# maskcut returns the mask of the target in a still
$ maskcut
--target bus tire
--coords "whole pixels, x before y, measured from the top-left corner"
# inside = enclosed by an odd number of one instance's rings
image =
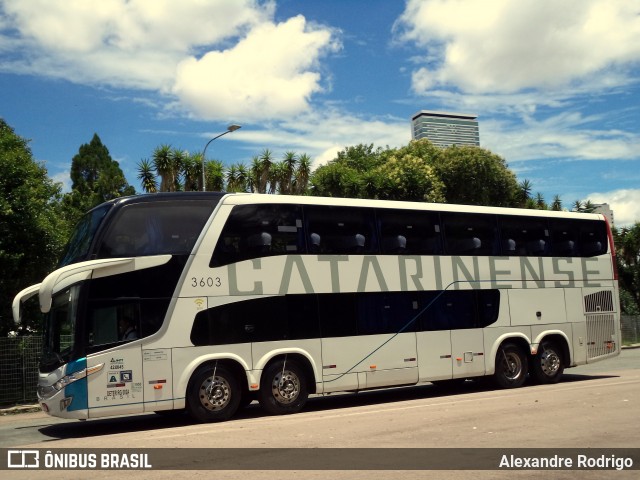
[[[232,372],[223,366],[208,365],[197,370],[192,377],[187,392],[187,409],[192,418],[200,422],[224,421],[230,419],[238,409],[241,398],[241,393],[237,379]]]
[[[528,371],[528,358],[518,346],[512,343],[506,343],[499,348],[496,357],[494,380],[497,385],[503,388],[516,388],[522,386],[525,382]]]
[[[306,403],[308,396],[308,391],[307,380],[303,369],[294,361],[279,360],[269,365],[264,371],[262,375],[260,389],[258,392],[258,399],[261,406],[266,412],[273,415],[297,413],[303,408]]]
[[[536,382],[543,384],[553,384],[559,382],[564,370],[564,361],[562,351],[556,343],[550,342],[543,342],[540,346],[537,353],[533,358],[533,362],[531,372]]]

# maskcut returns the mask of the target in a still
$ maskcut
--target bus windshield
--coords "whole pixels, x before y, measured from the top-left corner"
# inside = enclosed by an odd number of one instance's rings
[[[84,215],[78,223],[70,239],[60,262],[58,268],[80,261],[85,260],[88,254],[95,235],[102,220],[108,211],[112,206],[112,204],[107,204],[94,209]]]

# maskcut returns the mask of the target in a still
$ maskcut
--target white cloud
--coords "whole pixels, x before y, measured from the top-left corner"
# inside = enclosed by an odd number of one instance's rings
[[[194,57],[184,60],[178,65],[176,82],[173,91],[184,105],[201,117],[210,119],[255,120],[284,118],[308,109],[308,102],[311,95],[322,90],[318,62],[323,53],[339,48],[332,40],[331,31],[325,28],[309,28],[303,16],[296,16],[280,24],[264,23],[250,31],[245,38],[227,50],[209,52],[199,60]]]
[[[640,189],[622,189],[613,191],[601,193],[592,193],[585,197],[593,203],[608,203],[613,211],[614,215],[614,222],[617,227],[630,226],[637,222],[640,222]]]
[[[170,0],[110,0],[95,2],[80,0],[3,0],[1,5],[4,13],[11,21],[9,29],[8,21],[0,32],[3,43],[10,42],[17,57],[4,63],[2,70],[63,78],[73,82],[137,88],[167,90],[172,84],[177,63],[198,48],[227,40],[264,21],[272,15],[272,4],[261,7],[253,0],[228,1],[224,0],[211,0],[207,2],[188,0],[177,2]]]
[[[171,107],[201,118],[225,120],[284,118],[308,109],[310,97],[324,89],[320,60],[327,53],[341,48],[335,30],[321,26],[310,26],[301,15],[277,24],[273,22],[275,2],[251,0],[104,0],[97,2],[82,0],[0,0],[0,50],[8,53],[0,66],[0,71],[62,78],[76,83],[131,88],[177,96],[178,104],[168,99]]]
[[[640,20],[637,3],[624,0],[566,0],[559,2],[552,0],[495,0],[488,2],[481,0],[409,0],[405,10],[394,26],[398,41],[413,43],[423,49],[424,55],[413,74],[413,88],[419,95],[441,87],[453,87],[467,93],[512,93],[532,89],[552,90],[569,86],[611,87],[623,85],[634,80],[627,75],[627,68],[640,60]]]
[[[327,107],[314,112],[304,113],[287,120],[268,125],[265,129],[259,130],[255,129],[244,131],[242,135],[242,143],[256,146],[256,154],[267,147],[274,152],[276,159],[289,150],[310,154],[315,168],[335,158],[338,152],[349,146],[360,144],[372,144],[376,147],[398,147],[408,144],[411,139],[410,127],[406,119],[390,118],[366,119],[335,108]]]
[[[493,119],[482,121],[481,141],[482,145],[512,161],[538,160],[543,158],[548,159],[597,160],[637,160],[640,149],[640,134],[618,130],[599,130],[593,127],[604,120],[601,116],[584,116],[576,112],[560,112],[539,121],[527,115],[521,122]]]

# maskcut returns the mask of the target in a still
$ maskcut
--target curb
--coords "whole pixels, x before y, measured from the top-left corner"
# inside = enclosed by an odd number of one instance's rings
[[[6,408],[0,409],[0,416],[15,415],[15,414],[41,412],[42,411],[39,405],[35,404],[36,405],[22,405]]]

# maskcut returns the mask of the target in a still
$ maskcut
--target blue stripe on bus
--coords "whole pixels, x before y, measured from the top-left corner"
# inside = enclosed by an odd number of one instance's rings
[[[84,410],[88,408],[88,394],[87,379],[86,377],[69,384],[65,389],[65,397],[72,397],[73,400],[67,409],[69,411]],[[67,363],[66,374],[67,375],[86,369],[86,358],[83,358]]]

